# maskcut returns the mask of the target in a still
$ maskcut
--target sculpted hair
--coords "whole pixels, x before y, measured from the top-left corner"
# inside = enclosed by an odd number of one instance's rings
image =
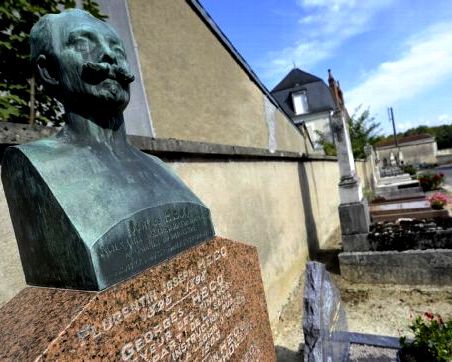
[[[34,25],[31,30],[30,35],[31,58],[31,62],[34,69],[36,62],[37,58],[40,54],[49,55],[54,55],[53,43],[52,30],[52,17],[56,16],[56,14],[47,14],[40,18]]]
[[[52,28],[56,25],[64,26],[63,18],[70,17],[83,17],[98,20],[88,12],[78,9],[68,9],[61,13],[57,14],[48,14],[41,17],[34,25],[31,30],[30,35],[31,58],[32,66],[35,67],[37,57],[41,54],[48,56],[55,56],[54,41],[54,36],[59,37],[59,33]],[[56,23],[60,22],[60,24]]]

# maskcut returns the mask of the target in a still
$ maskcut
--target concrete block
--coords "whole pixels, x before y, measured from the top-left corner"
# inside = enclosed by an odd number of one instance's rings
[[[410,250],[401,252],[395,251],[369,252],[346,252],[339,254],[339,259],[341,275],[351,282],[370,283],[422,285],[452,285],[452,249],[430,249],[426,250]]]
[[[360,202],[345,204],[341,204],[339,207],[339,215],[341,227],[342,234],[345,235],[365,233],[369,232],[370,217],[369,212],[367,201],[366,200]]]
[[[342,235],[342,243],[344,251],[348,252],[355,251],[369,251],[370,249],[370,245],[368,239],[368,233],[361,233],[359,234]]]

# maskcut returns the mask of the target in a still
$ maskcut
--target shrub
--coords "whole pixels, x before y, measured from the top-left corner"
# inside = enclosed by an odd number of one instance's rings
[[[402,169],[404,173],[407,173],[412,176],[416,175],[417,170],[416,169],[413,165],[404,165]]]
[[[370,203],[375,199],[376,195],[374,191],[370,188],[364,188],[363,191],[363,196],[367,199],[368,203]]]
[[[400,338],[401,349],[399,355],[401,361],[437,361],[444,362],[451,361],[452,357],[452,320],[444,323],[440,315],[427,312],[421,318],[419,315],[409,327],[413,331],[415,336],[413,341],[407,341],[407,338],[404,336]]]
[[[433,173],[427,172],[429,173],[423,173],[417,176],[417,177],[424,192],[439,189],[439,188],[444,181],[444,174],[442,173]]]
[[[428,197],[428,201],[429,201],[432,208],[435,209],[443,209],[444,207],[447,203],[449,199],[448,196],[440,192],[437,192],[432,195],[433,196]]]

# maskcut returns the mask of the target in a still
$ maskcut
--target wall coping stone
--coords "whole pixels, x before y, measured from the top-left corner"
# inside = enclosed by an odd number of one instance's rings
[[[145,152],[156,154],[167,158],[184,157],[193,157],[200,156],[204,158],[208,157],[217,158],[250,158],[260,160],[267,160],[272,159],[276,161],[283,160],[302,162],[307,161],[318,161],[337,162],[337,158],[332,156],[317,155],[301,153],[290,151],[282,151],[278,150],[273,152],[268,149],[233,145],[218,144],[205,142],[190,141],[175,139],[159,139],[141,136],[132,135],[128,135],[128,139],[131,144]],[[41,138],[52,136],[59,131],[60,127],[48,127],[37,125],[22,124],[6,122],[0,122],[0,151],[8,146],[31,142]]]
[[[276,161],[284,160],[288,161],[307,162],[337,162],[337,157],[324,155],[299,153],[298,152],[277,150],[273,152],[264,148],[260,148],[192,141],[183,140],[170,138],[170,139],[153,138],[144,136],[128,135],[128,139],[130,143],[144,152],[155,154],[168,158],[184,157],[221,158],[244,158],[262,160],[267,160],[272,159]],[[22,124],[6,122],[0,122],[0,159],[2,155],[2,150],[9,146],[31,142],[46,137],[52,136],[60,130],[60,127],[48,127],[37,125]],[[363,162],[364,160],[359,159],[355,161]]]

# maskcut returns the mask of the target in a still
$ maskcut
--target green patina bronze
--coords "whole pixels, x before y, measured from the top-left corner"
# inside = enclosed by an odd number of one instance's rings
[[[80,10],[70,10],[57,14],[43,16],[31,31],[32,60],[38,74],[48,91],[60,100],[65,108],[65,126],[56,136],[27,144],[8,148],[4,156],[2,167],[2,178],[27,282],[34,285],[96,290],[101,290],[185,249],[214,236],[214,231],[209,211],[175,173],[158,158],[145,154],[129,145],[126,139],[123,112],[129,101],[129,85],[133,80],[121,40],[109,25]]]

